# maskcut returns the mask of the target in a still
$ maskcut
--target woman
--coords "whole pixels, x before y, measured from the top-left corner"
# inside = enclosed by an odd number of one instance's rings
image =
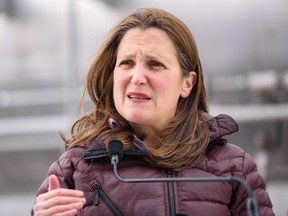
[[[191,33],[185,24],[173,15],[163,10],[148,8],[144,8],[134,11],[113,28],[109,36],[104,43],[89,71],[87,79],[87,91],[95,106],[92,110],[74,123],[71,136],[67,141],[67,150],[49,169],[49,176],[40,187],[32,213],[36,215],[171,215],[222,215],[247,215],[246,204],[247,194],[242,186],[235,182],[192,183],[186,182],[121,183],[115,176],[107,152],[107,144],[113,140],[119,140],[123,143],[125,152],[123,158],[119,164],[119,171],[125,178],[196,177],[235,176],[245,179],[251,187],[258,202],[260,215],[273,215],[272,206],[262,178],[257,171],[255,163],[248,154],[238,147],[228,143],[222,137],[237,131],[238,127],[231,117],[224,115],[213,117],[208,114],[208,110],[201,66],[196,45]]]

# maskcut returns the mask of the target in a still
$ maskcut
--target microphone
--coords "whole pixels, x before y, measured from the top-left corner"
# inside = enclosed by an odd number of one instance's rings
[[[119,175],[118,170],[118,166],[119,160],[121,160],[123,156],[123,143],[117,140],[114,140],[108,143],[108,152],[109,156],[111,159],[111,165],[113,165],[114,173],[117,179],[122,182],[127,183],[138,183],[161,182],[237,182],[241,184],[245,189],[247,193],[248,197],[247,201],[246,206],[248,212],[248,216],[259,216],[258,207],[257,201],[256,200],[253,194],[252,190],[250,186],[246,181],[241,178],[236,176],[218,177],[183,177],[175,178],[171,177],[163,178],[123,178]]]
[[[121,142],[117,140],[113,140],[108,143],[108,152],[109,158],[113,158],[111,157],[116,156],[118,157],[118,161],[122,159],[123,155],[123,146],[122,142]]]

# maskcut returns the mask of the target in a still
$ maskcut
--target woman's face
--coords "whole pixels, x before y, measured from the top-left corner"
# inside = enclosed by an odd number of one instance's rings
[[[179,97],[184,98],[188,96],[197,78],[195,72],[190,72],[190,76],[183,77],[181,71],[175,47],[172,41],[165,32],[155,28],[149,28],[143,31],[137,27],[128,31],[124,36],[120,43],[118,48],[116,64],[114,70],[114,75],[113,94],[115,106],[120,115],[130,122],[132,126],[142,130],[144,134],[148,137],[165,127],[169,119],[175,115],[175,113]]]

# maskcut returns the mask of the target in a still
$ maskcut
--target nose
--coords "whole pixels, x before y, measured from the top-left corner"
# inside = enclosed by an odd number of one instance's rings
[[[137,65],[133,70],[132,72],[131,83],[137,86],[143,85],[147,83],[147,76],[145,67],[141,66],[142,65]]]

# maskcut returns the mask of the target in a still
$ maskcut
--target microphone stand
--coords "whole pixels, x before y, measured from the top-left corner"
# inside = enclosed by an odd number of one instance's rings
[[[115,173],[116,178],[122,182],[127,183],[137,183],[142,182],[140,183],[159,182],[211,182],[230,182],[235,181],[243,185],[248,195],[248,197],[246,205],[248,213],[248,216],[259,216],[258,207],[257,201],[253,195],[252,190],[248,183],[241,178],[236,176],[218,177],[214,178],[208,177],[195,177],[191,178],[187,177],[177,178],[145,178],[123,178],[119,175],[118,168],[119,158],[117,154],[111,156],[111,165],[113,165],[114,175]]]

